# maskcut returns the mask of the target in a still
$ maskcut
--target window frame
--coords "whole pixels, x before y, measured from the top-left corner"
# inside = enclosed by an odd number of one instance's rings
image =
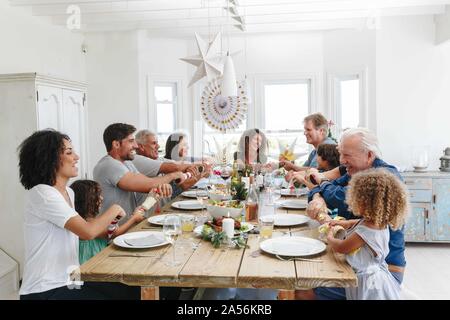
[[[175,88],[175,94],[173,111],[174,113],[174,131],[179,131],[182,125],[183,113],[183,102],[187,99],[184,97],[185,91],[182,84],[186,81],[181,78],[173,76],[169,76],[156,74],[147,74],[147,106],[146,111],[147,125],[141,123],[142,126],[156,133],[162,150],[164,150],[165,140],[161,142],[161,136],[167,135],[167,133],[162,133],[158,132],[157,117],[157,103],[155,95],[155,87],[162,84],[172,84]]]
[[[268,84],[282,84],[305,83],[309,83],[309,99],[308,114],[319,112],[325,113],[324,110],[320,110],[318,107],[318,101],[320,96],[321,88],[319,85],[321,78],[319,74],[311,73],[298,73],[294,74],[279,74],[261,75],[255,78],[255,104],[251,106],[255,121],[253,126],[261,129],[268,135],[272,135],[278,133],[291,133],[301,137],[304,133],[304,129],[302,127],[298,130],[273,130],[267,131],[265,127],[265,120],[266,110],[264,86]],[[261,111],[258,115],[257,105],[261,106]],[[308,145],[308,153],[312,151],[312,146]]]
[[[295,83],[309,81],[309,113],[322,112],[327,118],[329,113],[318,106],[322,106],[323,76],[323,72],[306,72],[304,73],[275,73],[253,74],[247,74],[247,80],[249,85],[250,99],[251,102],[248,108],[248,114],[246,120],[246,128],[259,128],[265,132],[265,125],[264,112],[259,112],[264,109],[264,84],[269,82],[274,83]],[[193,128],[193,150],[196,152],[203,150],[202,142],[204,133],[201,126],[197,125],[203,122],[200,112],[201,91],[208,82],[205,78],[193,85],[193,114],[192,118]],[[303,134],[304,130],[302,128],[300,131],[295,130],[292,132]],[[238,79],[244,78],[238,76]],[[309,151],[312,151],[310,146]]]
[[[266,134],[283,133],[302,133],[305,131],[302,129],[296,129],[274,130],[270,130],[266,129],[266,108],[265,93],[264,89],[266,85],[277,85],[300,84],[308,84],[308,114],[312,113],[311,112],[311,79],[284,80],[286,79],[280,80],[275,80],[267,80],[262,82],[262,105],[261,103],[262,109],[262,113],[260,117],[260,127]]]
[[[156,122],[155,126],[155,130],[159,136],[160,135],[170,134],[177,130],[178,126],[178,104],[179,106],[178,98],[179,94],[178,93],[178,87],[177,82],[169,81],[153,81],[153,90],[152,90],[154,105],[154,111],[153,109],[154,118]],[[158,117],[158,104],[172,105],[173,119],[173,123],[174,127],[172,132],[160,132],[157,121]],[[172,101],[165,100],[163,101],[159,101],[156,99],[156,95],[155,91],[156,87],[171,87],[173,91],[172,92]]]
[[[329,98],[330,113],[335,124],[334,128],[332,128],[335,137],[339,137],[343,131],[342,124],[342,110],[340,90],[340,81],[359,79],[359,118],[358,127],[368,127],[368,108],[367,71],[365,70],[360,70],[358,71],[350,71],[345,73],[335,74],[331,74],[328,76]]]

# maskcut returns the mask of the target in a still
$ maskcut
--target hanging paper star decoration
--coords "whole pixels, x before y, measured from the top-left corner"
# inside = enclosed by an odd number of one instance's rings
[[[220,43],[221,33],[219,32],[215,37],[213,41],[209,44],[204,40],[196,33],[195,35],[199,52],[199,54],[197,55],[179,59],[197,67],[197,69],[188,86],[189,87],[207,75],[208,81],[209,81],[221,75],[223,70],[223,59],[222,55],[220,51]]]

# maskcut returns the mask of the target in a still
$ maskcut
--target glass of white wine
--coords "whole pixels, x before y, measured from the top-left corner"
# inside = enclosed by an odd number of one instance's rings
[[[176,255],[176,242],[179,236],[182,232],[181,227],[181,218],[177,215],[167,215],[164,220],[163,227],[163,231],[165,238],[168,242],[172,244],[173,248],[173,257],[172,261],[167,261],[165,265],[172,266],[177,266],[181,264],[181,261],[178,261]]]

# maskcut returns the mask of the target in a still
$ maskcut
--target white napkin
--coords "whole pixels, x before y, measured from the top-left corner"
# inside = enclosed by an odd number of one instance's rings
[[[128,239],[124,239],[124,242],[131,246],[153,246],[161,243],[165,241],[164,240],[152,234],[151,234],[144,237],[134,238]]]

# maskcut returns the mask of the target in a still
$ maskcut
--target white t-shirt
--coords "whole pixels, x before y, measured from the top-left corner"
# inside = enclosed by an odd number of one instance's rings
[[[55,188],[51,186],[40,184],[28,191],[25,205],[24,220],[25,258],[23,281],[20,290],[21,295],[44,292],[53,289],[65,286],[69,283],[69,276],[72,269],[79,266],[78,250],[79,246],[79,237],[63,227],[70,218],[78,215],[74,208],[74,193],[72,189],[65,187],[70,197],[72,207],[68,204],[61,193]]]

